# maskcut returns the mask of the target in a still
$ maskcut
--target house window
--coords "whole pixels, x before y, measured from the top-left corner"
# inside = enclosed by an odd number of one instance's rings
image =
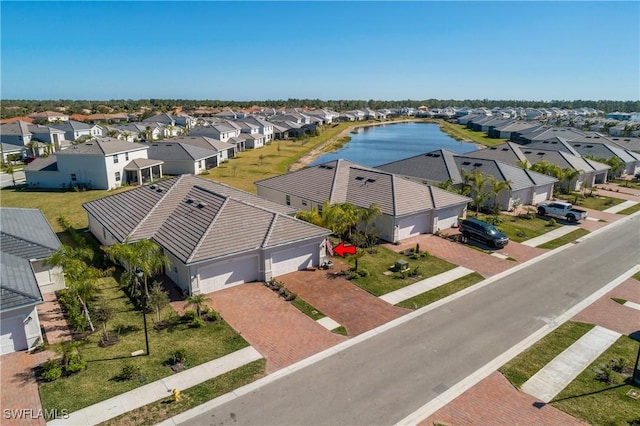
[[[129,154],[127,151],[125,154],[125,161],[129,161]]]
[[[121,173],[119,172],[115,172],[115,179],[116,181],[120,181],[121,179]]]
[[[113,156],[113,163],[116,164],[119,162],[118,155],[116,154],[114,155]]]
[[[71,181],[76,181],[77,179],[76,173],[71,173]]]
[[[286,205],[291,205],[291,200],[289,195],[286,195]]]

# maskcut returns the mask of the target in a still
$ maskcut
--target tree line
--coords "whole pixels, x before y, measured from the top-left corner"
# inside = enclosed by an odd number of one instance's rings
[[[327,108],[338,111],[344,111],[365,108],[377,109],[426,106],[430,108],[442,108],[452,106],[477,108],[481,107],[492,108],[522,107],[531,108],[548,108],[553,107],[571,109],[586,107],[594,108],[606,112],[631,112],[640,111],[640,101],[636,100],[619,101],[611,100],[560,100],[542,101],[515,99],[503,100],[477,99],[462,99],[384,100],[331,100],[290,98],[286,99],[238,101],[180,99],[152,99],[72,100],[3,100],[0,110],[0,118],[7,118],[28,115],[32,113],[63,108],[66,114],[103,113],[134,113],[146,108],[152,111],[172,112],[178,107],[188,110],[203,108],[211,108],[220,109],[224,107],[236,108],[249,108],[255,106],[269,108]]]

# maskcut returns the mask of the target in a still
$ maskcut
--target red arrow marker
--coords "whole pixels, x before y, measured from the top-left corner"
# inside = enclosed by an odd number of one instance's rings
[[[341,241],[334,249],[334,253],[342,257],[346,254],[355,254],[356,252],[356,246],[351,245],[349,246],[345,246]]]

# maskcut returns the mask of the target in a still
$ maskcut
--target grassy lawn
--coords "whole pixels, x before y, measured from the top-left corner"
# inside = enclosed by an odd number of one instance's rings
[[[489,138],[485,132],[475,131],[469,129],[465,126],[451,123],[443,120],[434,120],[439,126],[442,131],[448,134],[456,140],[469,141],[487,146],[493,146],[508,142],[504,139],[499,139]]]
[[[640,272],[638,272],[631,277],[635,279],[638,281],[640,281]]]
[[[475,272],[440,286],[436,288],[401,302],[396,305],[397,306],[415,310],[444,298],[484,280],[484,278],[478,273]]]
[[[564,200],[574,204],[577,208],[582,207],[602,211],[626,201],[621,199],[601,196],[595,195],[588,197],[583,198],[580,196],[576,197],[575,195],[565,194],[557,194],[556,198]]]
[[[626,336],[622,336],[592,364],[587,368],[557,396],[550,404],[571,415],[582,419],[593,425],[620,425],[637,424],[640,419],[640,401],[632,399],[625,394],[632,389],[638,390],[638,386],[631,386],[629,378],[625,383],[622,375],[612,372],[616,383],[608,384],[597,380],[593,369],[608,363],[613,359],[623,358],[629,367],[633,368],[638,351],[638,342]]]
[[[504,214],[499,216],[502,219],[502,223],[497,224],[496,227],[506,234],[512,242],[522,242],[546,233],[561,226],[559,223],[552,224],[546,219],[536,216],[530,219],[527,219]],[[480,214],[478,218],[484,221],[489,221],[491,216]]]
[[[635,205],[627,208],[619,212],[618,213],[618,214],[625,215],[630,215],[636,212],[640,211],[640,203],[639,203]]]
[[[539,248],[551,250],[569,243],[585,235],[589,234],[589,231],[579,228],[570,233],[558,238],[538,246]]]
[[[430,255],[426,257],[420,257],[415,260],[401,254],[396,253],[379,245],[375,254],[371,254],[367,252],[359,259],[359,265],[358,269],[367,271],[368,275],[350,281],[374,295],[379,296],[414,283],[420,280],[434,276],[457,267],[455,265]],[[418,277],[397,278],[396,272],[385,276],[385,272],[391,272],[395,261],[400,259],[408,261],[410,269],[418,267],[420,272]],[[355,257],[350,255],[346,259],[352,268],[355,266]]]
[[[97,346],[102,332],[93,333],[80,343],[79,350],[88,362],[87,369],[77,374],[48,383],[41,384],[39,388],[43,408],[74,411],[138,387],[144,384],[137,379],[122,382],[118,378],[125,363],[130,363],[139,369],[139,374],[144,377],[146,383],[158,380],[174,373],[169,367],[163,365],[174,351],[181,348],[186,351],[187,366],[194,366],[214,359],[248,346],[247,342],[221,319],[200,328],[189,328],[187,324],[171,321],[170,327],[157,332],[151,325],[155,314],[147,315],[149,330],[150,356],[140,356],[132,358],[130,354],[137,350],[144,349],[145,343],[142,314],[135,310],[129,299],[125,296],[113,277],[99,279],[100,298],[107,299],[116,312],[115,318],[108,323],[110,334],[119,336],[119,342],[109,348]],[[168,317],[173,311],[167,306],[164,318]],[[102,326],[96,325],[96,329],[100,330]]]
[[[525,351],[499,369],[499,370],[513,385],[519,388],[531,377],[554,358],[562,352],[590,330],[594,325],[576,322],[567,322],[537,342]]]
[[[32,208],[40,209],[43,213],[55,232],[61,232],[62,228],[58,225],[57,221],[58,217],[63,216],[67,217],[75,227],[80,229],[88,227],[88,221],[86,212],[82,207],[82,203],[90,201],[129,190],[135,187],[125,187],[110,191],[102,190],[95,190],[80,192],[66,191],[49,191],[30,189],[2,189],[0,192],[0,199],[2,207],[9,207]]]
[[[126,413],[100,424],[104,426],[119,426],[152,425],[195,407],[246,384],[253,382],[265,375],[265,360],[263,359],[251,363],[185,390],[181,390],[181,401],[175,402],[169,397]]]
[[[299,297],[297,297],[290,303],[295,307],[303,313],[308,316],[315,321],[327,316],[321,312],[305,301]]]
[[[614,183],[618,185],[622,188],[625,188],[640,189],[640,180],[635,180],[617,179],[613,178],[615,179],[608,179],[608,183]],[[603,184],[603,186],[605,185],[607,184]]]

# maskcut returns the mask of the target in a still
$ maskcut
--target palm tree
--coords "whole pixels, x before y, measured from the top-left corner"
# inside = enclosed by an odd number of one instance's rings
[[[568,192],[575,189],[576,184],[575,186],[574,182],[578,177],[581,173],[579,170],[571,168],[565,168],[561,170],[559,178],[561,188],[561,191],[565,191]]]
[[[478,170],[476,170],[470,173],[462,169],[462,176],[466,186],[469,187],[471,198],[473,199],[476,210],[476,216],[478,216],[480,208],[484,201],[489,195],[489,193],[486,188],[488,181],[491,178]]]
[[[187,305],[190,306],[194,306],[196,310],[197,315],[200,319],[201,313],[202,307],[205,303],[206,301],[210,301],[211,299],[204,294],[195,294],[197,295],[192,295],[187,298]]]
[[[491,193],[494,198],[494,209],[497,213],[500,207],[498,201],[498,195],[503,191],[511,188],[511,180],[501,181],[496,179],[492,177],[491,180]]]
[[[89,324],[91,331],[95,331],[89,312],[89,304],[95,295],[97,289],[95,284],[96,280],[104,276],[104,273],[86,263],[92,258],[92,251],[87,248],[82,248],[76,249],[63,245],[46,260],[47,265],[62,267],[67,285],[78,299],[82,307],[83,312]]]
[[[7,173],[11,174],[13,186],[15,187],[16,186],[15,175],[14,177],[15,171],[15,166],[11,163],[13,162],[9,162],[4,165],[4,171]]]
[[[531,168],[531,163],[526,159],[522,160],[517,160],[516,162],[517,166],[521,168],[526,170]]]
[[[368,245],[373,243],[373,235],[370,234],[369,227],[376,219],[382,212],[380,207],[378,203],[373,203],[366,209],[360,209],[359,213],[359,221],[364,227],[363,233],[367,244]]]

